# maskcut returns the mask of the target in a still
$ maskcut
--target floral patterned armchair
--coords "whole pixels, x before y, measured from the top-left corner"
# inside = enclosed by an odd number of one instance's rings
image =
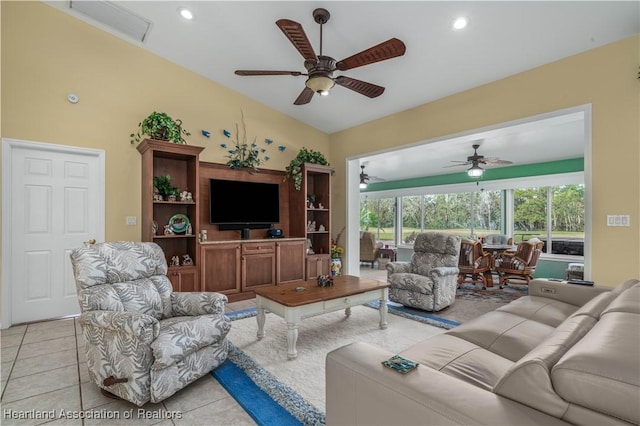
[[[226,359],[228,350],[226,336],[230,328],[230,320],[223,314],[227,296],[209,292],[182,293],[173,291],[167,274],[167,264],[162,250],[156,243],[112,242],[72,250],[71,257],[81,312],[80,321],[83,331],[90,380],[102,389],[140,406],[148,402],[156,403],[170,396],[190,383],[207,374]]]
[[[387,273],[389,286],[389,299],[403,305],[428,311],[439,311],[454,303],[457,287],[457,282],[459,271],[458,266],[461,243],[461,237],[443,232],[428,232],[419,234],[416,238],[414,245],[414,252],[410,262],[390,262],[387,266]]]

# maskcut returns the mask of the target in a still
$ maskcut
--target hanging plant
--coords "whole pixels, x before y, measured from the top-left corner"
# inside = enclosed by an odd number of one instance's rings
[[[321,165],[330,165],[322,153],[303,147],[286,168],[285,179],[292,178],[294,182],[294,186],[296,190],[300,190],[302,183],[302,165],[305,163],[309,163]]]
[[[138,132],[130,135],[132,144],[135,142],[140,142],[145,135],[153,139],[169,141],[180,144],[187,144],[183,136],[190,136],[189,132],[182,128],[182,123],[180,119],[175,120],[165,113],[159,113],[155,111],[138,124]]]
[[[259,156],[261,151],[257,146],[255,136],[250,145],[247,141],[246,125],[245,125],[243,112],[241,109],[242,141],[241,143],[240,140],[241,139],[238,125],[236,122],[236,128],[235,139],[233,142],[236,148],[229,150],[229,160],[226,164],[233,169],[238,169],[245,168],[251,171],[259,172],[258,166],[262,163],[262,161]]]

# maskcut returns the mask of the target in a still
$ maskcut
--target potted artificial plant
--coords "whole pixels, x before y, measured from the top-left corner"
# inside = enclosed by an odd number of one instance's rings
[[[302,167],[304,163],[309,163],[323,165],[330,165],[322,153],[309,149],[303,147],[286,168],[285,178],[293,178],[294,182],[294,186],[296,190],[300,190],[302,183]]]
[[[187,144],[183,136],[190,136],[189,132],[182,128],[182,123],[180,119],[175,120],[165,113],[160,113],[154,111],[141,122],[139,123],[137,132],[130,135],[132,144],[135,142],[140,142],[145,134],[152,139],[171,141],[180,144]]]
[[[158,194],[162,197],[162,200],[169,200],[169,197],[173,196],[177,196],[179,192],[178,188],[171,185],[171,179],[170,175],[166,175],[162,176],[157,176],[153,178],[153,185]]]

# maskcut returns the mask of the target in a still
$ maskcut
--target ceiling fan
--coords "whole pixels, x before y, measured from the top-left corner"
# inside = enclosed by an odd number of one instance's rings
[[[275,75],[308,76],[303,90],[294,102],[295,106],[309,103],[315,93],[322,95],[328,95],[331,88],[336,84],[371,98],[379,96],[384,92],[385,88],[374,84],[344,76],[333,77],[334,71],[344,71],[404,55],[406,48],[404,43],[396,38],[392,38],[375,46],[338,61],[331,57],[323,55],[322,47],[322,32],[323,24],[327,23],[330,17],[330,13],[326,9],[318,8],[313,11],[313,18],[320,26],[320,54],[316,55],[301,25],[294,21],[286,19],[277,20],[276,24],[305,59],[304,64],[307,73],[296,71],[254,70],[236,70],[234,74],[242,76],[266,76]]]
[[[444,167],[453,167],[467,165],[472,165],[467,171],[468,176],[476,178],[480,178],[484,174],[484,169],[479,165],[481,164],[489,167],[497,165],[502,165],[513,164],[511,161],[505,160],[495,157],[486,157],[477,153],[477,149],[481,146],[478,144],[473,144],[474,154],[467,157],[467,159],[463,161],[459,160],[453,160],[456,164],[450,165]]]
[[[366,189],[370,180],[373,181],[382,181],[386,180],[375,176],[371,176],[364,172],[365,166],[364,162],[360,167],[361,168],[360,179],[360,188],[362,189]]]

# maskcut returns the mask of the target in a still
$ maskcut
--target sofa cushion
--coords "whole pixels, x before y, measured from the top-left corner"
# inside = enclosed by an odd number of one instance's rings
[[[490,391],[499,380],[513,364],[513,362],[465,340],[446,334],[441,334],[419,343],[400,353],[400,355],[479,387]]]
[[[111,285],[122,303],[125,311],[132,312],[143,313],[152,316],[157,319],[162,319],[164,312],[164,307],[162,299],[154,283],[148,279],[140,279],[130,282],[123,282],[115,283]]]
[[[611,291],[609,292],[601,293],[582,306],[571,315],[572,316],[586,315],[591,317],[595,319],[599,319],[602,313],[617,296],[617,294]]]
[[[507,312],[518,316],[536,321],[556,328],[560,324],[568,317],[578,309],[578,306],[573,305],[549,298],[534,296],[524,296],[508,304],[496,309],[496,311]]]
[[[503,376],[495,387],[493,392],[525,404],[552,415],[561,418],[568,404],[557,395],[553,388],[550,376],[550,370],[566,351],[586,334],[596,322],[594,318],[584,315],[570,317],[561,324],[542,342],[512,366],[507,373]]]
[[[204,315],[196,317],[174,317],[160,321],[160,333],[151,346],[155,360],[152,369],[157,370],[166,368],[182,360],[189,355],[205,347],[218,343],[224,339],[231,327],[229,319],[224,315]]]
[[[524,356],[554,331],[554,327],[507,312],[492,311],[451,330],[446,333],[473,343],[493,353],[515,362]]]
[[[616,417],[640,425],[640,365],[638,361],[640,357],[640,287],[637,285],[622,292],[618,296],[601,315],[600,319],[587,335],[566,352],[553,368],[551,372],[552,383],[558,394],[564,399],[574,404]]]
[[[433,294],[433,279],[429,276],[425,276],[412,273],[397,273],[391,275],[388,280],[390,285],[394,288],[411,292],[425,294],[429,295]]]

